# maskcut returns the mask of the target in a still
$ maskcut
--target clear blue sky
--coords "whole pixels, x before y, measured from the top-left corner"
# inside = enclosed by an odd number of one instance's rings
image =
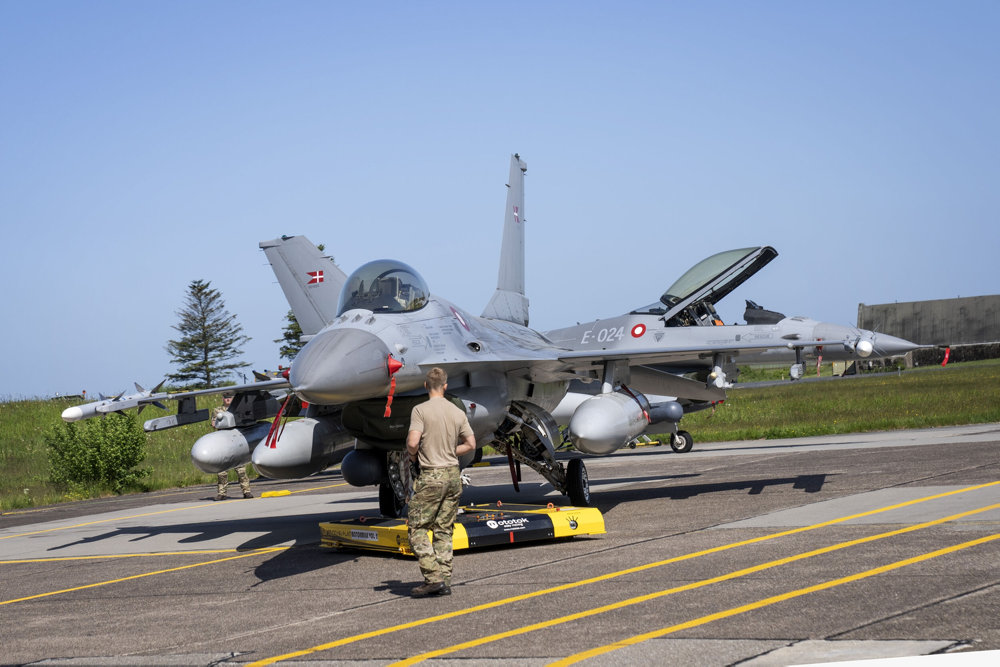
[[[1000,2],[759,2],[174,2],[0,0],[0,278],[4,288],[0,398],[127,389],[133,380],[150,386],[173,370],[164,348],[191,280],[211,280],[252,340],[244,356],[256,369],[274,368],[287,306],[257,242],[286,234],[303,234],[325,247],[348,272],[369,259],[394,256],[420,269],[432,291],[478,314],[494,290],[509,154],[519,152],[526,161],[527,281],[533,327],[544,329],[615,314],[650,303],[688,267],[710,253],[768,243],[781,255],[721,305],[726,322],[741,320],[744,297],[776,310],[846,324],[856,322],[857,305],[1000,293],[1000,74]]]

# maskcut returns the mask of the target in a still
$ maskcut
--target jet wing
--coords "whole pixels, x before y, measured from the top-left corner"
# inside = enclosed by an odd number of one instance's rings
[[[275,379],[244,384],[219,387],[168,394],[160,394],[160,399],[173,400],[179,400],[187,398],[210,395],[228,392],[237,393],[241,391],[276,390],[291,387],[287,379],[279,378],[281,379]],[[148,403],[152,401],[144,401]]]
[[[833,346],[846,343],[840,341],[822,340],[796,340],[778,344],[772,341],[759,343],[745,342],[707,347],[703,346],[675,346],[660,348],[639,348],[595,351],[591,350],[567,351],[559,355],[558,360],[572,368],[582,368],[612,361],[626,360],[631,365],[665,364],[685,360],[689,360],[693,357],[710,358],[716,354],[738,354],[754,350],[784,348],[790,349],[817,346]]]
[[[228,392],[252,392],[285,389],[290,387],[288,380],[283,379],[272,380],[198,390],[172,393],[141,390],[137,385],[138,393],[130,395],[121,394],[116,397],[70,407],[63,411],[61,418],[68,423],[137,407],[140,411],[147,405],[159,405],[164,399],[181,402],[192,401],[197,397]]]
[[[610,362],[623,361],[630,367],[687,362],[697,359],[705,359],[710,363],[716,354],[736,355],[753,350],[784,348],[790,349],[817,346],[830,346],[847,343],[828,340],[796,340],[781,342],[744,342],[725,345],[703,346],[638,347],[629,349],[575,351],[554,346],[535,350],[520,349],[516,355],[508,356],[497,354],[478,357],[475,363],[476,370],[500,372],[535,382],[547,382],[579,379],[594,380],[594,370]],[[439,359],[426,359],[420,363],[420,368],[427,369],[436,366],[444,368],[449,374],[467,372],[469,368],[469,360]]]

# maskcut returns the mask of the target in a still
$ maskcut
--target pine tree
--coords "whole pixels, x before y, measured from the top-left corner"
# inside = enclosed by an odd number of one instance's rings
[[[272,341],[276,343],[283,343],[279,350],[279,357],[292,361],[305,344],[300,339],[303,332],[293,312],[289,310],[286,316],[286,325],[283,330],[283,337]]]
[[[173,357],[170,362],[179,366],[177,373],[167,375],[170,380],[185,383],[192,382],[210,388],[237,369],[248,367],[249,363],[237,361],[243,352],[241,347],[252,339],[242,333],[242,327],[227,310],[219,291],[211,288],[211,282],[196,280],[190,283],[184,307],[176,312],[180,319],[180,323],[172,327],[181,334],[179,340],[169,340],[165,350]]]

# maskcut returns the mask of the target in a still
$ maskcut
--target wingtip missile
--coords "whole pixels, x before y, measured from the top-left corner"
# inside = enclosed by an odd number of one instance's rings
[[[96,416],[96,410],[94,414],[87,415],[84,409],[94,404],[87,404],[89,405],[78,406],[74,406],[67,408],[61,413],[61,417],[65,422],[70,423],[78,421],[88,416]]]
[[[62,412],[61,417],[64,421],[70,423],[89,418],[105,415],[112,412],[120,413],[124,410],[132,408],[142,409],[148,404],[152,404],[163,409],[167,409],[158,399],[165,398],[169,394],[158,392],[165,382],[160,382],[152,391],[146,391],[138,383],[134,383],[138,391],[134,394],[126,395],[122,392],[111,398],[107,398],[101,395],[101,400],[67,408]]]

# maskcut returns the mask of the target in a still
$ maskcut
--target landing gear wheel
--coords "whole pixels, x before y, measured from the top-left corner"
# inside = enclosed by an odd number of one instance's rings
[[[397,518],[401,516],[404,505],[404,502],[398,498],[392,485],[386,482],[379,483],[379,508],[380,512],[384,517],[391,518]]]
[[[685,453],[690,451],[693,447],[693,438],[689,432],[680,430],[671,437],[670,445],[674,452],[679,453]]]
[[[471,463],[476,464],[482,461],[483,455],[483,450],[481,447],[476,449]]]
[[[567,471],[567,494],[572,504],[576,506],[587,507],[590,503],[590,499],[589,478],[584,463],[582,459],[572,459],[568,462]]]

